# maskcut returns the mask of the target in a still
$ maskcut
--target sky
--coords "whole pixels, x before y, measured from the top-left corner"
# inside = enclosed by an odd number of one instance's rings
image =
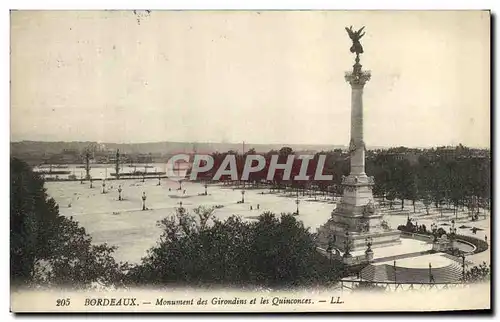
[[[360,56],[363,68],[371,71],[372,77],[364,89],[364,140],[368,146],[400,146],[421,147],[462,144],[474,147],[490,147],[490,24],[488,11],[242,11],[150,11],[12,11],[11,19],[11,141],[28,140],[51,141],[87,141],[129,143],[168,141],[193,142],[231,142],[347,145],[349,141],[351,88],[344,78],[344,72],[352,68],[354,57],[349,51],[351,42],[344,28],[351,25],[356,29],[365,26],[366,35],[361,40],[365,52]]]

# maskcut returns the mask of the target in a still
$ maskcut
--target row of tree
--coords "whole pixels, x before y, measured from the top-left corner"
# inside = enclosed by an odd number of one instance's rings
[[[401,207],[404,207],[404,200],[411,200],[414,206],[417,200],[421,200],[428,212],[431,203],[437,208],[445,204],[451,207],[456,211],[461,207],[467,207],[473,212],[478,212],[480,207],[489,209],[491,200],[491,159],[487,157],[478,157],[470,156],[467,150],[457,149],[453,156],[441,155],[438,150],[433,153],[422,153],[414,163],[407,159],[396,159],[390,154],[378,154],[372,158],[368,159],[367,166],[368,173],[373,173],[375,180],[374,194],[390,201],[397,199],[402,200]]]
[[[478,212],[480,207],[489,209],[491,200],[491,159],[488,151],[482,150],[480,156],[473,150],[460,146],[454,150],[443,153],[443,149],[411,150],[404,148],[398,148],[386,150],[368,151],[366,161],[366,172],[375,178],[374,195],[389,201],[391,207],[395,199],[401,200],[401,208],[405,207],[405,200],[411,200],[414,206],[416,201],[421,200],[428,211],[432,203],[437,209],[445,204],[456,210],[460,207],[467,207],[473,212]],[[278,151],[273,150],[261,155],[266,159],[266,165],[262,170],[250,173],[248,183],[252,185],[267,184],[276,189],[293,188],[299,190],[304,194],[307,189],[320,191],[338,196],[342,194],[342,176],[347,176],[350,170],[349,155],[338,150],[316,153],[314,159],[310,160],[306,173],[310,176],[310,180],[304,181],[298,181],[293,179],[301,170],[301,160],[295,157],[289,181],[283,178],[284,170],[278,169],[270,181],[267,177],[272,155],[277,155],[279,164],[286,163],[288,156],[295,153],[290,147],[284,147]],[[258,154],[252,149],[243,154],[238,154],[235,150],[224,153],[213,153],[214,165],[211,170],[198,175],[198,179],[208,181],[212,180],[228,154],[235,154],[238,178],[241,178],[247,155]],[[334,176],[331,181],[314,180],[315,171],[318,165],[320,155],[326,156],[322,174]],[[229,175],[224,175],[219,180],[228,182],[233,180]],[[257,165],[257,161],[253,161],[252,166]]]

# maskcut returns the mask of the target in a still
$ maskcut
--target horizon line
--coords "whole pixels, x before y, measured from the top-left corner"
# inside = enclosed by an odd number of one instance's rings
[[[85,142],[101,144],[131,145],[150,144],[170,143],[193,144],[215,144],[244,145],[248,146],[255,145],[280,145],[284,147],[289,146],[320,146],[343,147],[348,147],[348,144],[311,143],[253,143],[244,141],[238,142],[225,142],[217,141],[219,142],[207,141],[158,141],[136,142],[115,142],[93,141],[88,140],[76,141],[75,140],[69,141],[61,141],[63,140],[55,141],[51,140],[47,141],[43,140],[30,140],[25,139],[21,140],[10,140],[10,143],[34,142],[49,143],[87,143]],[[413,149],[427,149],[439,147],[457,147],[461,145],[464,147],[475,149],[491,149],[491,147],[479,146],[470,146],[459,143],[457,144],[443,144],[415,146],[395,145],[367,145],[367,147],[378,148],[382,149],[399,148],[401,147]]]

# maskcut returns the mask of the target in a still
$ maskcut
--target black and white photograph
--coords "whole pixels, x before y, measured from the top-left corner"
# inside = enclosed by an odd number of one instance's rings
[[[491,13],[487,10],[398,11],[298,10],[10,10],[10,311],[15,313],[178,312],[436,312],[491,309],[492,189],[490,43]]]

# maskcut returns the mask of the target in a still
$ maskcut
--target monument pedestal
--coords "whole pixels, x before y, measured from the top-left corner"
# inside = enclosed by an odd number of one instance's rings
[[[373,178],[362,175],[358,176],[354,175],[343,178],[344,193],[342,198],[336,209],[332,212],[331,217],[320,229],[319,234],[320,241],[325,244],[329,244],[341,250],[345,251],[347,244],[350,251],[354,251],[367,248],[367,242],[370,241],[372,248],[376,248],[400,244],[400,232],[389,228],[383,221],[383,217],[373,199],[372,188],[374,183]]]

